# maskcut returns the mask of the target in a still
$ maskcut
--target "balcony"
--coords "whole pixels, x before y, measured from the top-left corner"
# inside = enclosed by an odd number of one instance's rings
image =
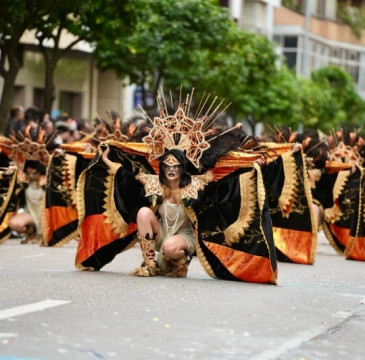
[[[346,43],[359,46],[365,46],[365,32],[363,29],[361,38],[356,37],[356,36],[348,25],[337,23],[336,22],[324,19],[319,19],[312,16],[310,20],[310,33],[317,36],[324,38],[330,41]],[[274,8],[274,26],[292,26],[301,27],[304,32],[305,24],[305,16],[301,14],[284,7]]]

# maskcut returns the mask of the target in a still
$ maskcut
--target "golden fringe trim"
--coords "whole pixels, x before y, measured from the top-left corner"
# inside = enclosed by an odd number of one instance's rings
[[[81,263],[77,263],[75,260],[75,265],[74,263],[76,269],[82,271],[94,271],[96,270],[92,267],[84,267]]]
[[[266,195],[266,190],[264,184],[261,168],[259,164],[255,163],[254,166],[254,167],[256,171],[257,181],[256,180],[257,186],[257,197],[260,211],[262,211],[265,203]]]
[[[287,152],[283,154],[282,153],[282,157],[284,169],[284,179],[285,177],[283,189],[278,201],[279,208],[281,209],[283,217],[288,218],[291,211],[293,207],[295,202],[298,183],[298,175],[296,171],[296,165],[294,157],[292,152]]]
[[[41,246],[48,246],[48,242],[47,242],[49,230],[46,218],[46,192],[45,195],[43,198],[41,205],[41,211],[40,213],[41,221],[42,237]]]
[[[323,221],[322,223],[322,227],[325,235],[330,244],[339,256],[340,255],[344,255],[344,253],[337,245],[332,235],[328,225],[327,225],[326,221]]]
[[[252,223],[256,205],[256,187],[255,180],[254,171],[250,171],[239,176],[240,188],[240,192],[241,200],[240,209],[237,220],[228,227],[223,231],[226,243],[229,245],[239,242],[239,239],[244,235],[245,231],[249,228],[251,223]]]
[[[83,221],[85,217],[85,209],[84,196],[84,192],[86,177],[86,171],[90,168],[86,168],[81,174],[78,180],[76,192],[77,196],[77,205],[76,203],[78,216],[79,221],[78,226],[78,230],[80,233],[80,229],[82,225]]]
[[[0,245],[4,243],[5,241],[9,239],[11,235],[11,231],[9,231],[9,233],[3,237],[1,238],[0,239]]]
[[[111,173],[112,174],[116,174],[116,173],[121,166],[122,168],[122,164],[113,162],[110,162],[113,164],[108,165],[109,169]]]
[[[350,242],[348,242],[346,247],[345,250],[345,259],[349,259],[354,247],[356,243],[359,232],[360,223],[362,215],[363,207],[363,200],[364,193],[362,188],[362,184],[364,176],[364,171],[361,167],[360,170],[359,194],[358,214],[356,232],[354,237],[350,237]]]
[[[104,185],[106,186],[105,195],[106,195],[105,202],[103,206],[104,210],[103,215],[107,216],[105,222],[111,225],[111,228],[116,235],[120,236],[124,236],[128,229],[128,225],[123,219],[121,215],[118,211],[115,205],[114,198],[114,174],[111,169],[107,171],[109,174]]]
[[[338,174],[333,190],[333,199],[334,205],[330,208],[325,209],[324,212],[325,218],[327,222],[334,223],[339,220],[342,214],[340,210],[340,209],[336,203],[336,200],[338,200],[348,180],[349,174],[350,176],[350,171],[346,170],[344,171],[340,171]]]
[[[75,206],[77,202],[76,185],[76,167],[77,157],[73,155],[67,154],[66,153],[65,160],[65,164],[67,171],[68,178],[70,185],[69,194],[70,192],[71,203]]]
[[[305,157],[303,152],[301,152],[302,159],[303,165],[303,171],[302,169],[303,174],[304,188],[307,201],[309,210],[312,227],[312,237],[311,250],[309,258],[309,263],[314,264],[316,257],[318,242],[318,226],[315,214],[313,208],[313,201],[310,180],[305,161]]]
[[[361,172],[360,190],[360,192],[362,188],[362,190],[361,194],[362,204],[362,208],[360,208],[360,209],[362,213],[364,224],[365,222],[365,180],[364,182],[365,176],[365,171],[362,167]]]
[[[4,212],[7,207],[9,202],[16,182],[17,176],[17,171],[14,171],[10,180],[8,190],[4,198],[4,201],[0,209],[0,215],[2,216]]]
[[[257,201],[259,206],[260,220],[260,230],[266,245],[269,254],[269,258],[270,266],[272,273],[270,281],[271,284],[275,285],[279,284],[277,282],[278,269],[276,267],[275,272],[273,269],[271,264],[272,254],[270,250],[270,246],[269,245],[262,226],[262,212],[264,205],[266,197],[266,192],[262,175],[261,168],[258,164],[254,164],[254,167],[256,171],[257,181]]]
[[[81,236],[81,229],[83,221],[85,217],[84,191],[86,178],[86,172],[90,167],[91,169],[92,165],[87,167],[81,174],[78,180],[77,185],[76,191],[77,195],[77,202],[76,206],[77,206],[78,219],[79,219],[77,231],[79,235],[79,239],[80,240]],[[79,241],[78,248],[77,253],[76,251],[75,261],[74,265],[77,270],[87,270],[91,271],[95,270],[91,267],[87,267],[89,268],[82,266],[80,262],[79,264],[77,261],[77,256],[80,244],[80,241]]]
[[[201,264],[208,275],[213,278],[217,278],[217,277],[214,272],[207,260],[199,244],[197,226],[198,224],[196,215],[193,209],[183,206],[183,209],[189,218],[190,220],[194,225],[194,229],[195,247],[197,256]]]
[[[58,242],[54,245],[51,247],[60,247],[66,244],[72,240],[76,240],[78,243],[79,238],[78,229],[77,229],[71,233],[62,240]]]

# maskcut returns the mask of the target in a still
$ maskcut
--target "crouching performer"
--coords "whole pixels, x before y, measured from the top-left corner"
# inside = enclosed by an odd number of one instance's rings
[[[257,154],[232,153],[231,149],[237,149],[243,135],[241,129],[236,127],[215,136],[212,126],[218,107],[212,110],[212,105],[201,118],[197,108],[195,116],[190,110],[191,100],[180,102],[172,115],[168,113],[164,97],[159,101],[160,115],[150,120],[153,126],[141,143],[110,141],[100,146],[97,154],[87,169],[80,176],[77,189],[80,239],[76,255],[75,266],[80,270],[99,270],[117,255],[129,249],[138,241],[142,250],[143,263],[129,275],[144,277],[160,275],[171,277],[186,277],[191,257],[194,253],[209,277],[221,279],[276,284],[277,267],[269,208],[260,166],[251,159],[257,158]]]
[[[160,204],[156,213],[149,207],[145,206],[139,209],[136,217],[139,242],[144,260],[142,266],[135,269],[130,275],[143,277],[161,275],[172,277],[186,277],[189,263],[195,250],[195,242],[192,224],[184,209],[181,196],[181,189],[187,190],[191,184],[191,177],[187,171],[187,160],[183,152],[176,150],[170,150],[164,154],[160,160],[159,175],[140,174],[135,177],[146,187],[146,193],[159,189],[154,195],[158,195]],[[103,153],[103,159],[106,164],[110,164],[107,158],[108,150]],[[158,251],[157,259],[154,251]]]

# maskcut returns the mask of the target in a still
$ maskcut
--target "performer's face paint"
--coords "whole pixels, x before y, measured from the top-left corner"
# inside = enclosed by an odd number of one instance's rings
[[[162,167],[164,173],[167,180],[174,180],[179,179],[183,171],[183,169],[181,165],[174,165],[168,166],[170,165],[163,164]]]
[[[179,161],[178,161],[174,155],[170,154],[164,159],[162,166],[162,170],[167,180],[171,181],[180,179],[181,174],[183,173],[183,168]]]
[[[29,181],[32,182],[39,181],[40,179],[40,172],[35,169],[28,167],[26,171],[26,175]]]

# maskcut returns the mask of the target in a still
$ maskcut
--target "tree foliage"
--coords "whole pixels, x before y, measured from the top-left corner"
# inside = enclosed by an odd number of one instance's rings
[[[296,113],[298,105],[298,96],[296,90],[296,78],[285,66],[279,69],[276,65],[277,56],[272,42],[265,38],[256,34],[243,32],[233,25],[223,47],[213,52],[205,54],[207,72],[197,81],[203,88],[204,84],[213,90],[217,94],[230,100],[232,103],[229,109],[230,114],[237,120],[245,120],[250,126],[253,133],[257,122],[278,123],[293,121],[292,115]]]
[[[365,102],[359,95],[356,90],[354,82],[351,76],[346,71],[339,67],[324,67],[313,72],[311,77],[314,83],[321,88],[323,92],[328,92],[330,100],[329,100],[326,111],[327,119],[324,115],[321,121],[326,119],[325,123],[330,123],[334,127],[340,127],[344,122],[348,126],[359,126],[364,123],[365,115]]]
[[[55,92],[54,75],[57,65],[60,59],[68,53],[66,52],[79,42],[87,39],[89,33],[87,23],[93,18],[92,14],[89,10],[88,4],[89,0],[63,0],[56,2],[51,13],[37,19],[35,26],[36,34],[39,43],[38,45],[44,57],[45,66],[44,105],[43,103],[44,111],[50,113],[52,108],[52,104],[56,96]],[[71,34],[74,37],[61,47],[62,39],[67,35]]]
[[[144,89],[147,83],[155,95],[163,80],[166,87],[179,88],[180,84],[189,85],[201,76],[202,66],[199,65],[201,53],[205,51],[213,52],[221,46],[232,23],[227,12],[214,1],[206,1],[186,0],[182,1],[170,0],[131,0],[124,2],[122,6],[115,6],[115,13],[121,14],[120,20],[115,19],[101,32],[92,29],[95,42],[95,55],[99,67],[104,70],[109,69],[114,69],[120,77],[128,76],[131,82],[139,85]],[[106,14],[99,14],[98,24],[103,24]]]
[[[47,14],[52,12],[55,2],[50,0],[38,1],[14,0],[2,0],[0,3],[0,50],[1,54],[0,61],[0,75],[3,79],[3,88],[0,105],[0,133],[4,130],[6,126],[7,117],[10,109],[14,91],[14,86],[16,77],[21,66],[22,58],[22,48],[20,42],[20,38],[26,30],[33,29],[37,20]]]
[[[181,84],[186,92],[195,87],[198,96],[203,89],[232,103],[228,110],[235,121],[246,120],[253,130],[258,121],[271,125],[286,124],[295,129],[300,122],[306,127],[316,127],[326,130],[339,126],[344,122],[357,126],[364,121],[365,103],[358,95],[351,77],[343,69],[328,67],[313,72],[311,80],[298,78],[284,66],[278,67],[274,44],[264,37],[240,30],[230,18],[227,10],[213,0],[71,0],[55,1],[1,0],[0,5],[0,47],[1,53],[0,74],[4,79],[4,87],[0,107],[0,132],[4,127],[13,94],[14,82],[20,66],[20,38],[26,29],[35,29],[40,49],[44,56],[46,68],[45,83],[46,100],[45,109],[49,111],[54,97],[53,73],[61,57],[80,40],[86,40],[92,44],[97,65],[101,70],[114,70],[120,78],[127,78],[129,82],[141,86],[145,107],[147,86],[155,96],[162,83],[166,90],[178,91]],[[59,48],[62,31],[70,32],[74,37],[65,48]]]

